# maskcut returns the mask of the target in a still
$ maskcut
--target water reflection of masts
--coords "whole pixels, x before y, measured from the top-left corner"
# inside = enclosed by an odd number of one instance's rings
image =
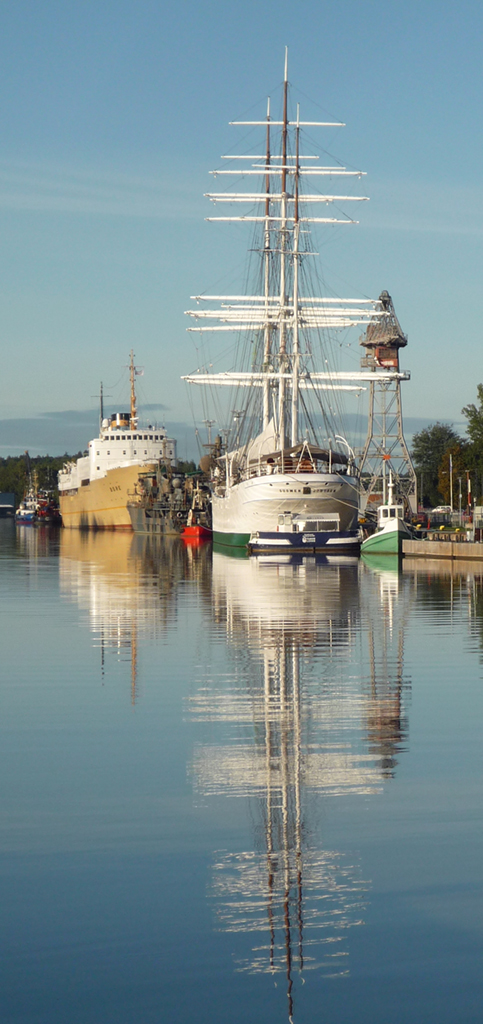
[[[217,915],[222,927],[230,932],[258,933],[263,937],[238,959],[238,969],[253,972],[285,973],[289,1016],[293,1015],[296,973],[319,968],[331,975],[345,973],[348,953],[342,944],[349,928],[360,923],[361,898],[367,887],[341,853],[319,848],[309,805],[320,806],[319,796],[376,793],[383,779],[373,757],[364,750],[363,729],[370,697],[361,695],[357,677],[350,670],[358,615],[358,565],[303,565],[237,562],[213,554],[213,592],[209,610],[217,626],[224,624],[236,670],[228,675],[228,688],[219,688],[209,672],[209,683],[190,699],[191,712],[198,721],[216,723],[227,732],[225,742],[201,744],[195,748],[194,771],[198,787],[205,796],[223,794],[254,799],[260,818],[261,849],[220,855],[215,865],[212,890],[217,900]]]
[[[137,698],[137,632],[136,625],[133,621],[131,633],[131,703],[134,708]]]
[[[290,858],[291,832],[294,836],[296,904],[296,928],[298,935],[298,950],[299,968],[303,971],[303,902],[301,820],[301,739],[299,655],[293,640],[286,645],[283,638],[279,652],[279,671],[272,672],[268,651],[264,652],[265,740],[266,756],[266,824],[268,916],[270,939],[270,970],[275,971],[275,955],[276,933],[274,908],[275,858],[274,835],[277,827],[276,814],[277,806],[274,794],[276,783],[272,776],[273,763],[277,756],[277,749],[275,721],[270,709],[278,707],[280,715],[280,771],[282,852],[284,869],[283,917],[284,922],[288,1012],[291,1021],[293,1012],[292,945],[293,947],[290,898],[293,887]],[[292,778],[295,815],[294,828],[290,820],[290,782]],[[291,657],[292,669],[290,694],[287,668],[287,657]]]
[[[404,678],[404,642],[405,632],[414,594],[413,589],[397,570],[380,571],[372,575],[368,574],[364,592],[366,596],[365,604],[370,674],[370,699],[367,711],[367,724],[370,751],[379,755],[381,768],[385,778],[392,778],[398,761],[397,755],[404,749],[408,733],[408,724],[403,712],[403,693],[410,685]]]

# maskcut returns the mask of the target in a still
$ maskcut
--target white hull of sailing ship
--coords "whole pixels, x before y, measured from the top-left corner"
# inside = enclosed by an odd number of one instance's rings
[[[357,549],[359,544],[358,515],[358,485],[356,479],[332,474],[307,473],[283,474],[252,478],[227,488],[225,495],[212,497],[213,537],[215,542],[229,546],[247,546],[253,552],[280,549],[285,551],[340,550]]]
[[[83,457],[65,464],[58,475],[59,500],[63,527],[70,529],[100,529],[133,530],[128,508],[128,501],[135,497],[140,470],[151,470],[155,475],[160,461],[168,461],[174,466],[176,462],[176,441],[167,437],[164,427],[142,426],[138,423],[134,382],[136,371],[131,351],[130,364],[131,396],[131,412],[115,413],[105,419],[101,411],[101,428],[99,436],[89,442],[87,454]],[[101,384],[101,410],[102,406],[102,388]]]
[[[214,204],[233,203],[233,215],[211,217],[207,220],[247,222],[260,233],[249,247],[255,285],[248,295],[196,295],[197,308],[187,312],[197,325],[189,329],[198,332],[231,331],[238,337],[233,352],[239,371],[212,373],[214,341],[207,356],[210,373],[201,368],[185,378],[189,383],[209,387],[221,386],[228,397],[223,414],[225,426],[200,464],[211,474],[214,542],[248,549],[250,553],[280,549],[345,551],[358,548],[358,481],[353,452],[337,426],[336,392],[364,390],[361,381],[374,379],[374,373],[343,372],[329,365],[342,348],[335,335],[352,327],[378,322],[387,315],[378,300],[315,296],[311,291],[310,260],[318,255],[310,236],[310,224],[323,225],[323,231],[354,222],[342,209],[345,203],[365,201],[366,196],[333,194],[332,179],[343,178],[348,193],[351,181],[364,173],[341,167],[315,165],[313,127],[343,127],[339,124],[300,120],[298,106],[295,118],[289,113],[288,72],[286,55],[281,116],[273,118],[269,102],[265,119],[231,123],[262,128],[263,139],[252,154],[227,155],[230,167],[212,172],[217,175],[233,175],[233,189],[207,194]],[[306,126],[312,154],[301,153]],[[317,204],[322,204],[322,217],[309,212]],[[272,150],[275,138],[281,143],[277,153]],[[240,180],[248,180],[245,192],[240,190]],[[257,190],[250,186],[258,176]],[[216,303],[207,309],[204,302]]]

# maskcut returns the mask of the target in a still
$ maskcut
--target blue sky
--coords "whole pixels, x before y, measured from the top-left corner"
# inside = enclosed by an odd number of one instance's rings
[[[264,113],[267,95],[279,96],[285,44],[289,46],[289,76],[295,98],[312,114],[322,112],[348,124],[329,141],[338,158],[367,172],[362,185],[371,202],[360,207],[359,226],[335,234],[321,253],[325,277],[339,294],[377,296],[383,288],[391,293],[409,342],[402,363],[413,374],[402,395],[407,418],[461,422],[461,406],[474,399],[483,374],[479,304],[483,233],[483,155],[481,66],[483,7],[477,2],[348,0],[222,3],[80,0],[18,0],[0,5],[0,314],[2,346],[0,385],[0,454],[29,449],[57,454],[85,446],[96,419],[96,393],[102,379],[115,405],[126,404],[126,365],[131,347],[146,370],[141,382],[141,404],[159,406],[159,417],[181,438],[183,455],[191,443],[191,412],[181,375],[196,368],[198,356],[184,314],[193,293],[234,286],[248,239],[243,228],[206,224],[210,171],[237,141],[227,122],[248,113]]]

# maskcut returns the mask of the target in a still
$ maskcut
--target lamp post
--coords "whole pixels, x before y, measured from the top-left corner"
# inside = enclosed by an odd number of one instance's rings
[[[458,477],[459,485],[459,524],[461,527],[462,521],[462,476]]]
[[[450,452],[449,457],[449,463],[450,485],[450,499],[451,513],[453,513],[453,464],[452,455]]]
[[[211,427],[215,424],[216,420],[209,420],[207,419],[202,422],[207,426],[208,438],[208,444],[211,448]]]

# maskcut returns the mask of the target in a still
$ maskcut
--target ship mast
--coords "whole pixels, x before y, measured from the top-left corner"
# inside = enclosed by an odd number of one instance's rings
[[[298,332],[299,324],[298,291],[299,249],[299,155],[300,113],[299,106],[297,103],[297,121],[295,133],[296,145],[294,179],[294,216],[293,239],[293,259],[294,263],[293,276],[293,327],[292,350],[292,405],[291,428],[291,442],[292,446],[296,445],[298,440],[299,375],[299,339]]]
[[[300,153],[300,129],[342,127],[342,122],[302,121],[298,105],[296,120],[290,120],[288,110],[288,52],[286,48],[284,70],[282,119],[273,121],[270,98],[264,119],[232,121],[233,125],[265,128],[265,153],[227,155],[223,158],[237,161],[236,167],[217,169],[213,174],[247,179],[256,178],[263,180],[261,193],[254,187],[205,193],[214,204],[227,203],[242,209],[229,215],[207,217],[207,221],[258,224],[262,232],[262,286],[258,294],[194,295],[198,307],[187,311],[196,324],[187,329],[201,334],[214,331],[255,334],[263,339],[263,357],[253,369],[212,373],[199,369],[183,378],[192,384],[261,389],[260,410],[264,432],[275,419],[273,445],[283,452],[287,437],[294,448],[299,441],[302,392],[333,390],[361,392],[365,383],[408,379],[409,375],[393,368],[351,372],[343,371],[314,370],[302,360],[300,331],[341,330],[385,321],[387,313],[381,300],[325,297],[300,294],[302,256],[317,256],[316,252],[300,251],[300,232],[306,232],[309,225],[339,226],[358,223],[343,211],[339,216],[314,216],[309,207],[320,204],[339,214],[338,203],[367,202],[365,195],[335,194],[329,180],[327,189],[309,193],[303,186],[314,179],[361,178],[365,173],[338,165],[320,166],[317,155]],[[281,129],[281,150],[278,156],[272,152],[274,127]],[[289,133],[294,129],[294,153],[289,145]],[[274,331],[278,333],[278,351],[275,351]],[[275,256],[277,260],[278,278],[275,272]],[[205,303],[215,303],[206,309]]]
[[[130,421],[130,429],[133,430],[137,429],[137,410],[136,405],[135,382],[136,369],[134,363],[134,355],[133,350],[131,350],[129,367],[130,373],[130,390],[131,398]]]
[[[266,154],[266,167],[267,171],[265,181],[265,227],[264,250],[264,283],[265,305],[264,352],[263,367],[265,371],[269,370],[271,350],[271,335],[272,329],[269,320],[270,259],[271,255],[270,238],[270,162],[271,158],[270,133],[270,98],[268,98],[267,109]],[[263,429],[267,429],[270,419],[270,383],[268,377],[263,383]]]
[[[285,311],[287,306],[286,285],[287,253],[287,150],[288,124],[287,110],[288,88],[288,48],[285,49],[285,57],[283,105],[281,190],[280,211],[281,224],[280,229],[280,310],[282,314],[280,322],[279,349],[279,396],[278,427],[279,447],[283,451],[285,444],[285,374],[287,366],[287,336]]]

